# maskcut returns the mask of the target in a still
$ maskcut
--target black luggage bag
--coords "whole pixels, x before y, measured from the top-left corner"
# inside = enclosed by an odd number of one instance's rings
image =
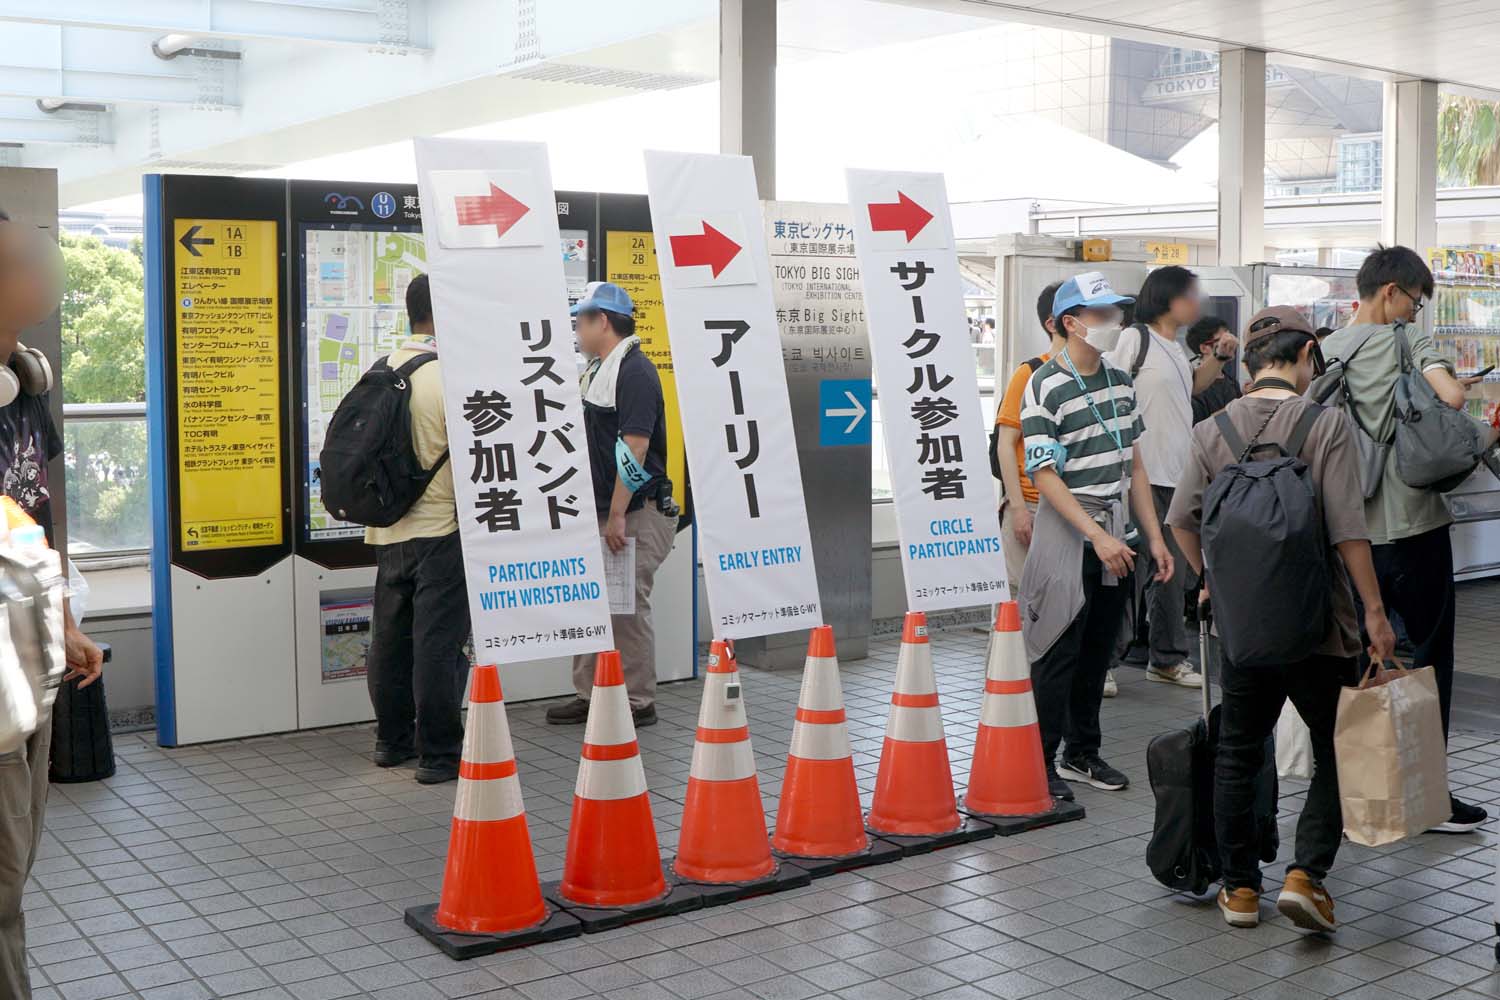
[[[1210,708],[1212,672],[1210,623],[1211,617],[1206,604],[1198,617],[1202,677],[1202,715],[1189,728],[1156,736],[1147,747],[1148,778],[1155,798],[1154,829],[1147,848],[1147,864],[1159,882],[1171,889],[1202,896],[1221,876],[1214,826],[1213,804],[1214,760],[1218,744],[1219,705]],[[1273,739],[1267,738],[1264,763],[1256,779],[1256,816],[1263,863],[1274,861],[1280,844],[1277,824],[1278,792]]]

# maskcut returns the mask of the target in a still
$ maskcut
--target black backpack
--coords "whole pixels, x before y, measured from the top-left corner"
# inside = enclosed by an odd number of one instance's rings
[[[1203,492],[1202,537],[1205,572],[1216,610],[1221,647],[1229,661],[1243,668],[1293,663],[1310,656],[1325,636],[1330,613],[1331,578],[1327,540],[1318,501],[1307,465],[1298,457],[1310,431],[1324,408],[1308,403],[1284,446],[1258,440],[1265,423],[1247,446],[1223,410],[1213,418],[1236,461],[1224,467]],[[1253,451],[1274,447],[1279,454],[1274,458],[1252,459]]]
[[[990,466],[993,477],[1003,483],[1002,466],[997,455],[999,445],[998,432],[1000,424],[996,422],[992,427],[989,443]],[[1040,357],[1034,357],[1024,362],[1033,375],[1044,363]]]
[[[340,402],[329,425],[319,459],[322,502],[327,510],[337,519],[365,526],[384,527],[397,523],[419,499],[449,456],[446,448],[432,468],[423,470],[413,445],[410,410],[411,374],[437,356],[425,351],[393,371],[384,356],[367,371]]]

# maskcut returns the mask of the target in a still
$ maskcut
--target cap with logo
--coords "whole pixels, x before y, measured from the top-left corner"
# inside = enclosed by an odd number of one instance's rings
[[[597,311],[606,311],[626,315],[633,315],[634,309],[633,302],[623,288],[611,282],[593,281],[586,286],[583,297],[570,308],[570,314],[577,315],[584,312]]]
[[[1059,287],[1054,298],[1053,309],[1054,319],[1073,307],[1097,308],[1122,305],[1134,302],[1134,297],[1116,294],[1107,277],[1099,272],[1086,272],[1065,280]]]
[[[1287,305],[1265,307],[1254,315],[1246,329],[1244,343],[1246,347],[1263,338],[1281,332],[1296,332],[1315,337],[1315,331],[1311,323],[1294,307]]]

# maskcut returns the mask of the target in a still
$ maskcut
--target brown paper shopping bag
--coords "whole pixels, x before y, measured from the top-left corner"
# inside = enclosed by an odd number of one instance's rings
[[[1346,834],[1355,843],[1376,847],[1418,834],[1449,818],[1451,811],[1447,781],[1446,755],[1435,675],[1432,667],[1410,670],[1373,665],[1356,687],[1341,690],[1334,739],[1343,820]]]

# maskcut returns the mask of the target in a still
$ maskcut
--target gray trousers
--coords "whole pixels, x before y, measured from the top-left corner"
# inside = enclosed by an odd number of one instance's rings
[[[25,884],[34,863],[42,831],[48,787],[48,774],[52,726],[48,717],[19,750],[0,756],[0,995],[10,1000],[28,1000],[32,996],[25,953],[25,924],[22,901]]]
[[[663,514],[654,502],[648,501],[641,509],[625,514],[626,536],[635,538],[635,613],[631,615],[611,615],[611,621],[615,645],[620,654],[629,701],[633,710],[654,704],[656,687],[655,642],[651,611],[651,597],[656,571],[671,551],[675,537],[676,519]],[[595,670],[595,653],[575,655],[572,666],[573,680],[578,697],[588,701],[591,695]],[[606,523],[601,519],[601,539]]]
[[[1170,528],[1165,525],[1165,518],[1174,494],[1174,488],[1154,485],[1151,489],[1158,524],[1174,561],[1174,575],[1165,583],[1158,583],[1151,578],[1157,569],[1154,562],[1144,550],[1136,562],[1136,602],[1135,623],[1145,622],[1149,627],[1149,663],[1154,666],[1167,667],[1187,661],[1189,652],[1188,639],[1184,615],[1184,593],[1190,569],[1175,540]]]

